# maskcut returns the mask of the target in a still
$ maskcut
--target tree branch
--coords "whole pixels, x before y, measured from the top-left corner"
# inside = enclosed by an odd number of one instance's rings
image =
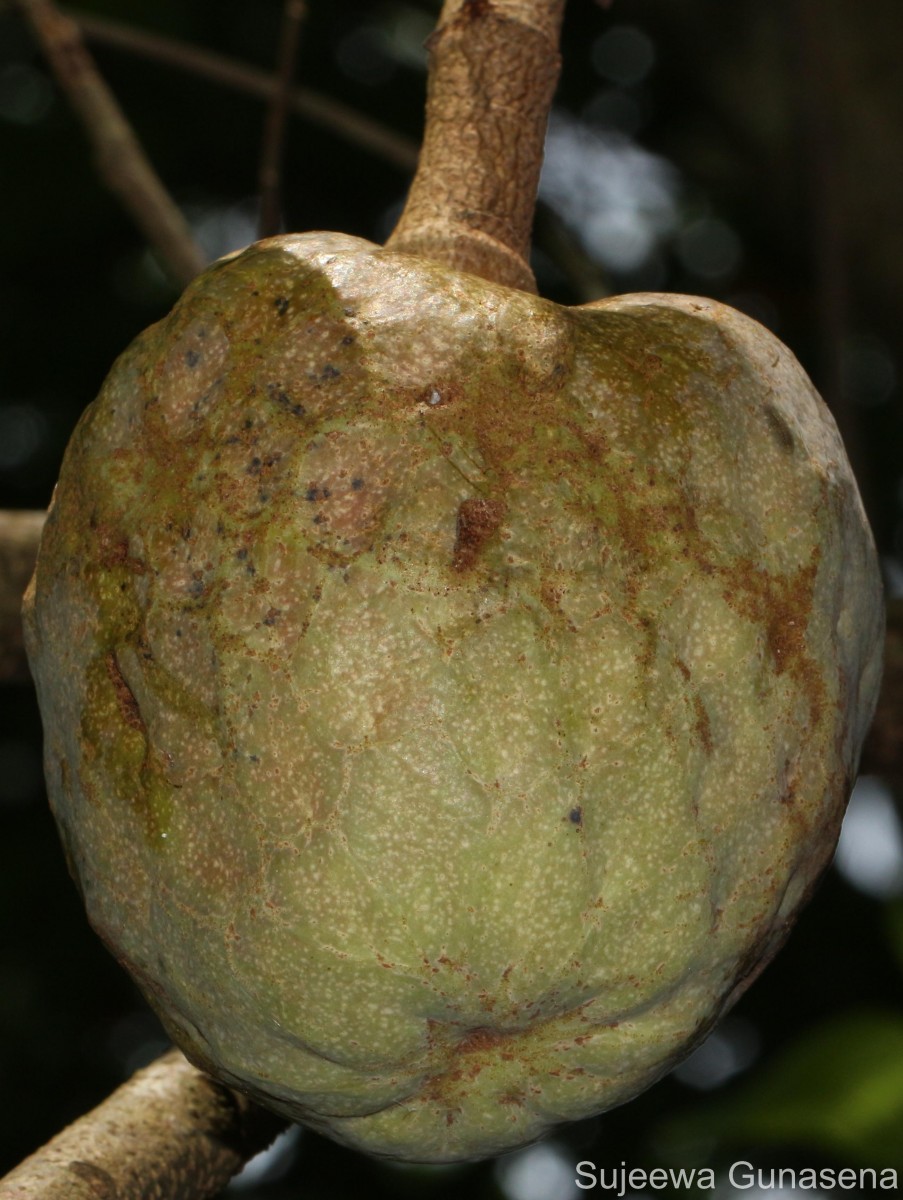
[[[175,280],[183,286],[204,268],[205,260],[193,240],[187,223],[154,170],[112,93],[100,76],[75,22],[60,12],[51,0],[18,0],[18,4],[40,43],[58,84],[67,94],[91,141],[100,175],[113,192],[118,195]]]
[[[40,511],[0,511],[0,683],[19,683],[29,681],[30,677],[24,649],[21,615],[22,596],[34,569],[38,545],[46,514]]]
[[[288,1123],[253,1104],[247,1098],[215,1082],[189,1064],[181,1053],[173,1050],[131,1078],[100,1105],[51,1140],[0,1181],[0,1200],[203,1200],[217,1195],[250,1158],[265,1149]]]
[[[86,13],[72,12],[73,17],[91,40],[152,60],[261,98],[271,99],[279,84],[271,75],[224,56],[182,43],[174,39]],[[345,139],[379,156],[408,173],[416,167],[418,150],[416,143],[345,105],[305,88],[294,88],[290,95],[290,105],[293,111]]]
[[[838,115],[846,94],[836,71],[836,35],[830,19],[830,10],[816,0],[796,0],[793,11],[798,42],[797,85],[810,217],[810,242],[814,281],[814,299],[819,338],[819,370],[818,387],[837,421],[862,492],[871,486],[862,451],[859,424],[844,381],[844,343],[850,327],[849,271],[842,152],[843,142]],[[872,510],[872,497],[865,494],[866,508]]]
[[[277,68],[276,85],[271,97],[263,138],[259,174],[260,206],[259,237],[264,238],[278,234],[281,228],[281,169],[286,125],[290,104],[292,79],[295,67],[300,28],[305,12],[304,0],[286,0],[284,10]]]
[[[437,29],[429,41],[430,61],[425,134],[418,167],[402,216],[387,243],[390,248],[420,254],[521,290],[537,291],[528,260],[533,217],[548,116],[560,68],[558,39],[565,0],[446,0]]]

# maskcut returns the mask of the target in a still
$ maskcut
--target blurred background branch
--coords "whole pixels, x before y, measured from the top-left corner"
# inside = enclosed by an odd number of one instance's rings
[[[204,257],[194,242],[188,224],[167,191],[143,150],[116,99],[101,77],[91,56],[84,44],[77,24],[58,10],[51,0],[18,0],[19,6],[39,41],[57,81],[66,94],[82,122],[91,143],[98,171],[108,186],[117,194],[176,282],[184,285],[204,268]]]
[[[38,544],[45,517],[42,511],[20,510],[0,510],[0,683],[21,683],[31,681],[23,643],[21,613],[22,597],[34,568]]]
[[[305,5],[299,0],[286,0],[283,16],[276,73],[276,86],[270,98],[262,141],[259,175],[260,211],[258,234],[261,239],[280,233],[282,216],[281,188],[280,184],[287,118],[290,110],[292,82],[295,68],[301,25],[305,12]]]
[[[271,101],[280,91],[279,82],[273,75],[226,56],[160,34],[79,10],[72,10],[72,15],[88,38],[98,43],[187,72],[215,83]],[[292,88],[286,100],[292,111],[342,138],[376,154],[406,173],[414,170],[417,161],[418,145],[416,140],[397,133],[353,108],[307,88]]]

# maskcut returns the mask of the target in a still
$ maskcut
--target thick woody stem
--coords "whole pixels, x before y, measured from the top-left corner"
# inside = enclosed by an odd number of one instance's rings
[[[217,1195],[250,1158],[265,1148],[288,1124],[202,1074],[177,1051],[172,1051],[130,1079],[97,1108],[63,1131],[0,1181],[0,1200],[199,1200]]]
[[[388,248],[415,253],[524,291],[537,291],[528,260],[531,232],[548,116],[560,69],[558,39],[565,0],[446,0],[437,29],[429,41],[430,63],[424,139],[417,170],[402,216],[387,243]]]

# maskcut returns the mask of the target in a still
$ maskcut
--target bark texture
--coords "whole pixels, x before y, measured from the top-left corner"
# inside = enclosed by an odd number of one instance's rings
[[[402,215],[387,244],[392,249],[415,253],[499,283],[535,293],[537,287],[527,260],[548,115],[560,68],[558,36],[565,0],[447,0],[429,45],[430,65],[425,132],[418,168]]]
[[[0,1181],[0,1200],[199,1200],[217,1195],[248,1159],[266,1147],[287,1123],[253,1104],[244,1097],[216,1083],[191,1066],[179,1051],[171,1051],[129,1080],[97,1108],[75,1122]]]

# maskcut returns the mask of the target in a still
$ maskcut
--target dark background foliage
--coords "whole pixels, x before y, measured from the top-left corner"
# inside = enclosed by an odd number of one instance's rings
[[[543,293],[568,304],[613,291],[648,289],[706,293],[743,308],[776,330],[801,359],[833,406],[850,449],[893,593],[903,585],[903,413],[899,385],[903,299],[903,105],[897,49],[903,39],[903,10],[891,0],[617,0],[610,6],[571,0],[564,29],[564,64],[537,226],[535,265]],[[257,1183],[245,1179],[247,1197],[471,1196],[528,1200],[574,1196],[574,1164],[713,1166],[725,1180],[727,1164],[744,1158],[758,1166],[895,1166],[903,1172],[903,906],[903,848],[891,791],[873,778],[861,792],[841,871],[833,868],[782,954],[691,1062],[630,1105],[563,1131],[543,1148],[504,1161],[449,1169],[402,1168],[370,1161],[305,1132],[287,1144]],[[12,508],[46,506],[70,430],[114,359],[137,332],[163,314],[176,296],[127,216],[97,179],[82,134],[12,4],[0,13],[0,503]],[[8,686],[0,694],[0,1172],[96,1102],[164,1045],[157,1026],[132,986],[89,931],[67,873],[43,793],[38,715],[30,688]],[[257,98],[98,43],[98,61],[162,175],[213,256],[252,239],[263,107]],[[417,139],[425,81],[423,43],[439,7],[424,0],[309,0],[297,80]],[[407,176],[395,165],[311,121],[292,120],[285,153],[285,228],[335,228],[380,241],[404,198]],[[86,0],[86,11],[149,29],[272,70],[282,14],[279,0]]]

